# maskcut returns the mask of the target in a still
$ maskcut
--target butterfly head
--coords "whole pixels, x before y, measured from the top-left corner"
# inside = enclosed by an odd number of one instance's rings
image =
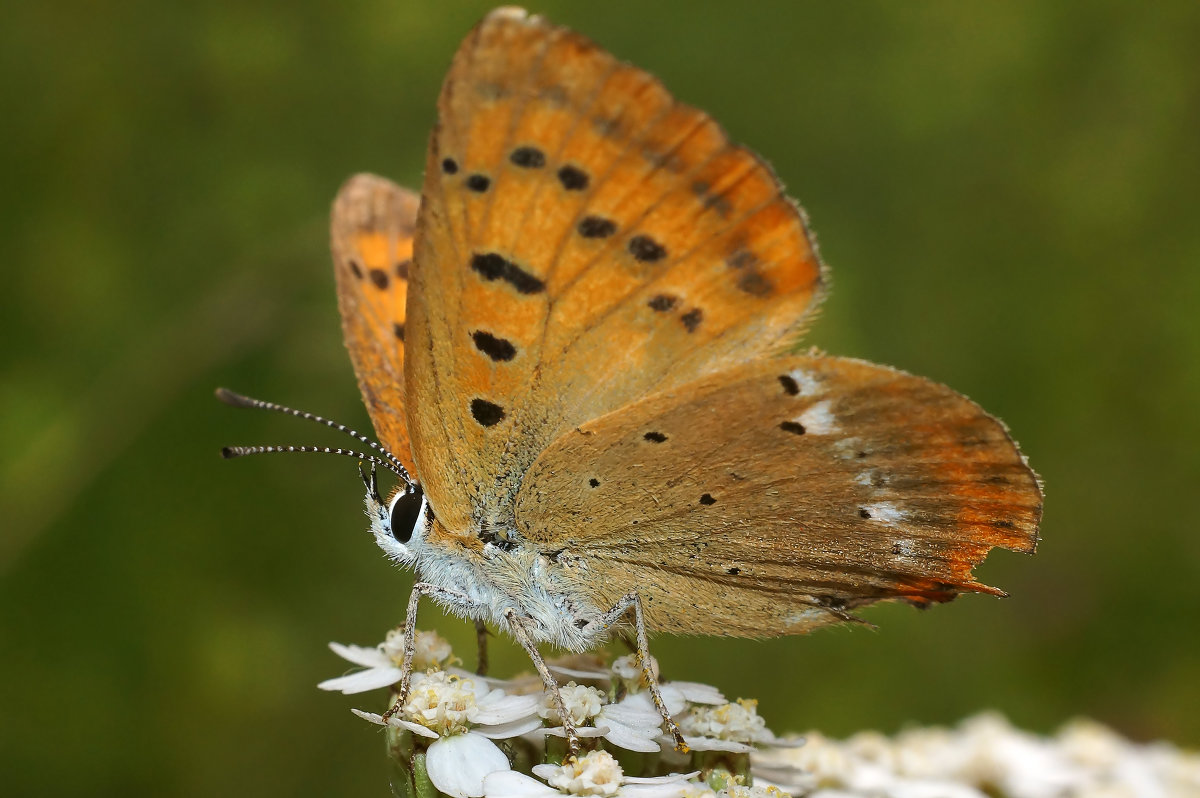
[[[400,483],[385,502],[379,495],[372,470],[370,477],[363,477],[367,487],[365,502],[371,524],[370,528],[378,546],[393,560],[403,565],[412,566],[417,561],[432,514],[420,485]]]

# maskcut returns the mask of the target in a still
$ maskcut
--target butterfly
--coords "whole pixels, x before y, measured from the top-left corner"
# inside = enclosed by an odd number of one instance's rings
[[[769,638],[854,620],[853,609],[891,598],[926,607],[969,591],[1003,595],[970,573],[993,547],[1033,552],[1043,503],[1040,484],[1002,423],[950,388],[884,366],[814,352],[795,354],[799,337],[826,290],[827,276],[802,212],[759,156],[733,143],[709,116],[674,99],[655,77],[614,57],[581,35],[514,8],[493,11],[464,39],[444,79],[420,197],[382,178],[360,174],[344,184],[333,207],[331,237],[344,338],[379,444],[371,461],[398,474],[399,484],[384,500],[373,472],[365,479],[371,532],[388,557],[418,572],[404,623],[408,641],[399,705],[407,691],[418,602],[426,596],[459,615],[505,629],[527,650],[550,692],[558,691],[537,644],[583,652],[630,628],[653,696],[679,746],[684,744],[649,671],[648,632]],[[295,412],[228,393],[227,401]]]

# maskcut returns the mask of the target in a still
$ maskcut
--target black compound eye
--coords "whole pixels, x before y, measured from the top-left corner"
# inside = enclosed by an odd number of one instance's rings
[[[422,506],[423,492],[419,487],[411,487],[397,493],[393,500],[389,511],[390,515],[390,526],[392,535],[397,542],[404,544],[410,540],[421,511]]]

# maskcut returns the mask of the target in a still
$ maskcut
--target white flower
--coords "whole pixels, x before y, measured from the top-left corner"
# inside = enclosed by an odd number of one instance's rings
[[[636,655],[631,654],[617,658],[608,669],[574,669],[551,664],[550,669],[558,674],[583,681],[592,681],[609,684],[616,683],[628,696],[643,695],[647,705],[652,707],[647,683],[644,677]],[[682,711],[688,703],[707,704],[724,704],[726,699],[715,687],[694,682],[672,681],[660,683],[660,691],[669,710],[674,714]],[[650,657],[650,667],[657,680],[659,672],[657,659]]]
[[[661,734],[662,719],[656,710],[636,704],[628,705],[624,703],[606,704],[604,694],[594,687],[578,685],[573,681],[559,688],[564,704],[577,731],[583,736],[602,736],[611,743],[628,750],[650,753],[661,751],[661,746],[656,740]],[[545,693],[539,712],[540,716],[556,724],[562,724],[554,697]],[[546,735],[565,736],[565,728],[560,725],[545,730]]]
[[[412,686],[402,710],[387,721],[394,727],[406,729],[423,738],[432,739],[426,754],[426,767],[430,780],[438,790],[455,798],[478,798],[483,795],[483,778],[491,772],[509,769],[509,761],[492,740],[519,736],[542,726],[537,713],[539,696],[511,696],[498,689],[489,689],[485,683],[440,671],[430,673],[414,675]],[[381,715],[354,710],[355,714],[371,722],[384,725]]]
[[[672,715],[681,713],[688,703],[714,705],[725,704],[726,698],[714,687],[698,683],[676,681],[660,682],[660,691],[665,703]],[[636,655],[631,654],[615,659],[610,669],[612,679],[621,685],[629,695],[644,695],[649,702],[649,687]],[[655,657],[649,657],[649,668],[657,681],[659,677],[659,667]]]
[[[653,778],[639,778],[625,777],[615,758],[606,751],[594,751],[580,757],[569,759],[560,766],[546,764],[534,766],[533,773],[545,780],[548,785],[515,771],[503,770],[488,774],[484,779],[484,797],[489,798],[557,798],[562,795],[583,796],[597,796],[607,798],[682,798],[696,786],[687,781],[698,773],[676,774]]]
[[[790,741],[777,738],[765,725],[765,721],[757,714],[757,700],[739,699],[735,702],[713,707],[693,707],[690,712],[679,721],[686,743],[696,751],[718,750],[742,753],[752,750],[752,744],[761,744],[775,746],[798,746],[802,741]]]
[[[372,648],[330,642],[330,648],[341,657],[355,664],[363,666],[367,669],[324,681],[318,685],[319,689],[337,691],[347,694],[354,694],[392,685],[400,681],[403,673],[401,667],[404,651],[403,630],[394,629],[388,632],[385,641]],[[449,643],[435,632],[416,631],[415,636],[413,667],[415,673],[430,668],[440,668],[458,659],[453,657]]]
[[[1014,728],[1002,717],[996,714],[984,714],[963,722],[955,733],[970,755],[960,776],[969,783],[991,785],[1002,792],[1030,798],[1056,798],[1084,780],[1083,768],[1058,755],[1044,740]]]
[[[1137,745],[1096,723],[1078,720],[1064,727],[1055,738],[1039,737],[1014,728],[1000,716],[989,713],[966,720],[955,729],[923,728],[909,729],[890,739],[876,733],[861,733],[842,744],[811,733],[805,746],[795,751],[776,751],[767,756],[751,755],[754,773],[782,773],[787,764],[807,771],[795,788],[810,798],[865,798],[885,795],[889,798],[982,798],[991,794],[1027,798],[1062,798],[1076,795],[1091,798],[1160,798],[1200,795],[1200,756],[1186,754],[1167,744]]]

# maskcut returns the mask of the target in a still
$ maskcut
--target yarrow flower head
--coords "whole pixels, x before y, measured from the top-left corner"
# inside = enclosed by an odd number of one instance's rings
[[[660,690],[666,703],[672,714],[680,713],[689,704],[717,705],[725,703],[725,697],[714,687],[694,682],[674,681],[660,682]],[[637,656],[632,654],[617,658],[610,667],[611,677],[618,687],[619,692],[629,695],[641,695],[649,699],[649,685]],[[648,666],[655,679],[659,679],[659,667],[655,657],[648,657]]]
[[[426,768],[431,782],[440,791],[455,798],[477,798],[483,794],[483,778],[490,773],[510,768],[507,757],[492,741],[520,736],[540,727],[543,723],[538,715],[539,696],[511,696],[499,689],[489,689],[485,682],[440,671],[415,675],[405,704],[396,715],[385,721],[381,715],[355,710],[355,714],[373,723],[407,730],[429,742],[425,757]]]
[[[1061,798],[1068,795],[1122,798],[1137,796],[1200,796],[1200,755],[1186,753],[1164,743],[1145,745],[1133,743],[1094,722],[1078,721],[1067,725],[1054,737],[1042,737],[1014,728],[1001,716],[988,713],[965,720],[955,728],[913,728],[890,738],[874,732],[862,732],[841,743],[811,732],[803,749],[760,755],[753,764],[756,777],[785,782],[809,798],[865,798],[883,795],[910,798],[985,798],[990,795],[1026,798]]]
[[[766,727],[765,721],[757,712],[757,700],[738,699],[735,703],[726,703],[719,706],[695,707],[679,721],[687,744],[696,751],[716,750],[742,753],[752,751],[754,744],[781,747],[794,747],[802,743],[778,738]]]
[[[484,798],[557,798],[562,795],[577,796],[598,796],[602,798],[683,798],[698,786],[688,781],[698,773],[678,774],[648,778],[626,777],[617,761],[610,753],[600,750],[569,759],[561,765],[542,764],[533,767],[533,773],[544,780],[546,784],[516,771],[497,771],[484,778]]]
[[[345,694],[354,694],[392,685],[400,681],[403,673],[401,668],[404,654],[404,636],[402,630],[394,629],[388,632],[384,641],[373,648],[332,642],[328,645],[338,656],[367,669],[321,682],[318,687],[324,690],[339,691]],[[453,654],[450,643],[433,631],[417,631],[415,635],[413,666],[415,672],[444,668],[459,661]]]
[[[564,704],[579,736],[590,737],[602,737],[614,745],[629,750],[650,753],[661,751],[661,746],[656,740],[661,734],[662,719],[657,711],[639,704],[609,703],[605,694],[595,687],[578,685],[572,681],[560,688]],[[544,731],[549,735],[566,736],[554,696],[544,693],[539,715],[557,725]]]

